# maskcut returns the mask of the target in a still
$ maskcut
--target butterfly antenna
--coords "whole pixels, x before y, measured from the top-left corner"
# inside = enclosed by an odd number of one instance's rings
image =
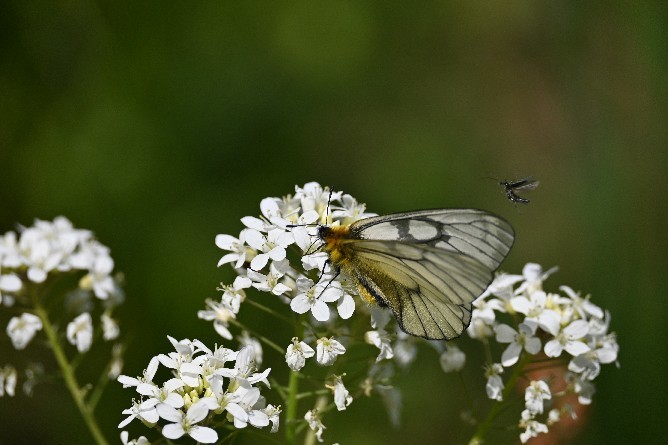
[[[334,188],[330,187],[326,210],[326,223],[328,223],[329,224],[331,220],[330,209],[331,200],[333,191],[333,189]]]

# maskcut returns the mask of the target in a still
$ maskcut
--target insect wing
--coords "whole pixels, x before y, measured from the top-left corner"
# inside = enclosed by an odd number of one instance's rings
[[[521,180],[510,183],[505,183],[507,188],[509,188],[515,191],[527,191],[532,190],[538,187],[540,183],[538,180],[533,179],[533,177],[528,177]]]
[[[484,211],[463,209],[448,209],[403,213],[364,219],[350,225],[351,233],[357,240],[349,245],[355,252],[353,272],[362,287],[378,300],[390,306],[402,328],[410,334],[431,339],[451,339],[460,335],[470,322],[472,302],[487,288],[493,277],[493,273],[509,251],[514,239],[512,227],[504,220]]]

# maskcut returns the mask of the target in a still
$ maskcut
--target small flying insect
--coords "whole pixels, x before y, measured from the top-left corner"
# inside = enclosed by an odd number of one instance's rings
[[[509,252],[514,241],[514,231],[510,224],[503,219],[485,211],[472,209],[435,209],[391,214],[361,219],[347,225],[318,225],[317,236],[322,243],[321,249],[328,254],[330,264],[337,275],[342,272],[351,277],[361,297],[368,303],[390,308],[403,331],[414,336],[437,340],[449,340],[457,337],[471,324],[472,302],[480,296],[492,281],[494,273]]]
[[[517,195],[516,192],[529,191],[534,189],[538,187],[539,181],[534,179],[530,176],[523,179],[511,182],[507,181],[499,181],[499,184],[504,187],[505,192],[508,199],[509,200],[516,203],[528,204],[530,202],[529,199],[522,197]]]

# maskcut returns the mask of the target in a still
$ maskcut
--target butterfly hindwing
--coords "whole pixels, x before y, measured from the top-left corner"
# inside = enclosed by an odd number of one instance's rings
[[[410,334],[431,339],[449,339],[459,336],[470,322],[472,302],[486,289],[493,277],[493,273],[511,248],[514,237],[511,226],[502,219],[483,211],[459,209],[446,209],[403,213],[364,219],[352,224],[346,246],[352,254],[344,269],[358,281],[358,285],[382,304],[390,307],[403,330]]]

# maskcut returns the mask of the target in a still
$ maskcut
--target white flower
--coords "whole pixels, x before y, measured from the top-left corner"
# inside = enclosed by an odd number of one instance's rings
[[[220,336],[228,340],[232,340],[232,335],[228,328],[229,320],[237,318],[233,309],[226,301],[217,302],[207,298],[206,303],[210,310],[201,310],[197,312],[198,318],[209,321],[214,320],[214,328]]]
[[[398,329],[397,334],[397,339],[394,344],[392,349],[394,354],[394,359],[398,364],[401,367],[405,368],[413,362],[417,355],[417,338],[406,333]]]
[[[305,365],[305,359],[314,356],[315,352],[309,345],[302,341],[299,341],[297,337],[292,338],[292,344],[288,346],[285,357],[287,363],[291,370],[298,371],[302,369]]]
[[[538,324],[543,330],[555,336],[559,330],[560,322],[560,317],[558,313],[551,309],[546,309],[547,301],[547,294],[541,290],[532,292],[529,298],[522,295],[515,297],[510,300],[510,304],[514,310],[527,316],[523,322],[532,321]]]
[[[16,232],[9,231],[4,235],[0,235],[0,267],[17,268],[21,266],[23,262],[17,240]]]
[[[230,415],[235,425],[240,424],[246,425],[248,421],[248,414],[241,404],[242,396],[245,390],[250,389],[250,383],[241,380],[239,386],[235,392],[225,391],[223,387],[223,378],[219,375],[213,375],[209,381],[212,392],[217,402],[219,408],[227,411],[229,420]]]
[[[604,316],[603,310],[589,301],[590,297],[588,296],[583,298],[571,288],[568,286],[563,285],[558,288],[563,291],[572,301],[571,308],[578,314],[580,318],[587,319],[587,315],[603,320]]]
[[[252,270],[248,270],[248,277],[254,282],[252,286],[263,292],[270,292],[276,295],[280,295],[291,290],[292,289],[279,281],[283,276],[289,267],[289,264],[287,260],[277,262],[272,262],[270,266],[270,270],[269,274],[265,275]]]
[[[21,290],[22,286],[22,283],[19,277],[12,273],[4,275],[0,274],[0,304],[3,300],[3,292],[15,293]],[[0,261],[2,258],[0,254]],[[1,267],[0,270],[1,273]]]
[[[458,347],[454,345],[446,345],[444,350],[440,357],[440,363],[442,368],[444,372],[449,373],[447,372],[457,371],[461,370],[464,366],[466,357],[464,353]]]
[[[79,352],[85,352],[89,350],[93,339],[93,330],[92,319],[90,313],[84,312],[77,317],[67,325],[67,338],[70,343],[71,344],[76,346]]]
[[[116,321],[112,318],[111,318],[106,312],[102,314],[101,319],[103,331],[103,339],[107,341],[116,339],[119,335],[120,331],[119,327]]]
[[[250,266],[252,270],[258,271],[265,267],[270,259],[274,261],[280,261],[286,259],[286,252],[285,248],[294,242],[292,234],[281,229],[273,229],[268,232],[266,236],[254,229],[248,229],[246,232],[246,242],[254,249],[262,253],[257,254],[251,261]]]
[[[219,267],[224,264],[234,262],[236,262],[234,266],[236,268],[242,267],[244,263],[251,261],[256,254],[255,250],[245,244],[245,231],[248,229],[245,229],[240,232],[239,238],[235,238],[229,235],[223,234],[216,235],[215,242],[216,246],[223,250],[229,251],[233,252],[223,256],[219,261],[217,265]]]
[[[476,316],[472,316],[472,320],[467,329],[467,333],[471,338],[476,339],[482,339],[490,337],[494,334],[493,328],[495,324],[494,323],[490,325],[484,318],[480,318]],[[473,310],[474,314],[477,311]]]
[[[569,383],[570,387],[574,393],[578,395],[578,402],[583,405],[587,405],[591,404],[593,396],[595,392],[595,386],[589,381],[576,374],[572,373],[567,373],[566,379]]]
[[[504,351],[502,355],[502,362],[503,366],[508,367],[514,365],[518,360],[519,356],[523,349],[531,354],[535,354],[539,352],[541,347],[540,339],[534,336],[536,326],[523,323],[519,324],[519,332],[507,325],[502,324],[495,327],[496,339],[499,343],[511,343]]]
[[[537,291],[542,291],[542,283],[545,279],[558,270],[558,268],[554,267],[544,272],[539,264],[533,263],[528,263],[524,266],[522,274],[526,280],[515,290],[516,294],[526,293],[531,294]]]
[[[133,401],[132,407],[122,411],[122,414],[130,415],[118,425],[118,428],[123,428],[133,420],[138,417],[144,422],[150,425],[153,425],[158,422],[159,416],[156,409],[157,401],[155,398],[145,402],[139,403]]]
[[[150,443],[146,438],[145,436],[141,436],[137,439],[129,440],[129,433],[126,431],[122,431],[120,436],[122,441],[123,445],[150,445]]]
[[[241,335],[236,338],[240,346],[245,347],[249,347],[253,350],[255,363],[258,367],[261,366],[263,358],[263,349],[261,344],[259,340],[249,335],[248,331],[244,330]]]
[[[533,414],[527,410],[525,410],[521,413],[520,428],[526,428],[524,432],[520,434],[520,439],[522,443],[525,443],[531,438],[537,437],[539,433],[548,433],[548,427],[544,424],[537,421],[533,418]]]
[[[331,365],[336,359],[338,355],[344,354],[346,350],[341,343],[340,343],[332,337],[330,338],[323,337],[317,340],[316,357],[317,362],[323,365]]]
[[[178,341],[168,335],[168,338],[177,352],[171,352],[167,355],[161,354],[157,356],[161,364],[167,368],[175,370],[177,377],[187,386],[194,388],[200,387],[203,370],[202,364],[207,361],[207,356],[211,355],[211,351],[200,342],[196,340],[192,341],[186,339]],[[195,356],[200,352],[204,352],[206,354]]]
[[[482,300],[486,299],[490,294],[500,298],[504,301],[507,301],[515,295],[512,286],[518,282],[524,280],[524,275],[514,275],[502,273],[499,273],[488,287],[476,301]]]
[[[17,373],[15,368],[11,365],[7,365],[0,369],[0,397],[4,397],[5,393],[12,398],[15,394],[15,389],[17,381]]]
[[[544,352],[549,357],[559,357],[564,349],[573,356],[577,356],[584,353],[588,352],[591,348],[581,340],[588,334],[588,323],[584,320],[575,320],[567,326],[560,330],[556,336],[545,344]]]
[[[218,439],[218,434],[211,428],[195,425],[206,417],[209,411],[207,404],[203,399],[190,406],[185,415],[183,412],[165,404],[159,405],[157,409],[161,417],[169,421],[174,422],[163,427],[162,432],[163,436],[169,439],[175,440],[187,434],[193,439],[198,442],[205,443],[215,443]]]
[[[340,199],[341,203],[341,207],[336,207],[332,209],[332,217],[338,220],[343,224],[350,224],[358,220],[377,215],[374,213],[369,213],[365,212],[366,207],[364,203],[359,203],[355,198],[348,194],[344,194]]]
[[[485,375],[487,378],[486,388],[487,396],[491,399],[499,401],[503,400],[502,394],[504,388],[504,384],[500,376],[503,372],[503,367],[500,363],[495,363],[490,366],[486,368]]]
[[[247,276],[237,276],[232,285],[222,285],[216,289],[223,292],[221,299],[221,301],[227,304],[235,315],[240,309],[240,304],[245,300],[246,296],[244,289],[251,287],[252,282]]]
[[[353,399],[344,385],[342,380],[342,376],[335,375],[331,377],[329,382],[327,382],[325,386],[333,392],[335,404],[338,411],[344,410],[352,403]]]
[[[324,429],[326,429],[321,420],[319,411],[317,409],[313,409],[306,412],[304,418],[307,422],[311,430],[315,431],[318,442],[323,442],[322,435]]]
[[[367,331],[364,336],[366,343],[376,346],[380,351],[380,352],[376,359],[376,362],[386,359],[390,359],[394,357],[394,353],[392,349],[391,343],[391,339],[388,333],[383,329],[378,329],[380,330]]]
[[[562,413],[559,409],[553,408],[548,413],[547,425],[552,425],[558,422],[560,419]]]
[[[269,425],[269,416],[263,411],[263,398],[261,403],[260,401],[261,397],[259,388],[253,387],[249,389],[242,389],[244,392],[239,404],[248,414],[248,423],[255,427],[261,428]],[[235,417],[234,424],[236,428],[244,428],[247,424]],[[261,407],[257,405],[262,405]]]
[[[534,414],[542,414],[544,409],[543,400],[549,400],[552,396],[549,387],[545,381],[541,380],[534,381],[532,380],[525,390],[525,406],[528,411]]]
[[[319,321],[328,321],[331,313],[326,303],[337,301],[342,296],[342,292],[341,288],[332,283],[327,285],[317,284],[314,285],[312,280],[304,277],[297,278],[297,288],[300,293],[291,300],[290,306],[293,311],[300,314],[304,314],[310,310],[314,318]]]
[[[324,188],[316,182],[312,182],[305,184],[303,188],[295,186],[295,198],[300,200],[302,212],[306,213],[307,211],[314,210],[320,215],[320,223],[324,224],[328,223],[326,219],[331,215],[327,215],[327,207],[331,202],[340,200],[342,193],[330,191],[329,188]]]
[[[24,349],[32,339],[36,333],[42,329],[42,323],[38,316],[28,313],[24,313],[19,317],[12,317],[7,326],[6,331],[12,342],[15,349],[20,350]]]
[[[96,296],[101,299],[105,299],[115,291],[115,283],[110,275],[114,267],[114,263],[111,257],[105,254],[95,257],[88,274],[81,278],[79,284],[82,289],[87,290],[92,290]]]
[[[265,409],[264,407],[264,412],[267,416],[272,425],[270,432],[274,433],[278,431],[279,425],[280,420],[279,415],[281,411],[280,407],[277,407],[269,403]]]
[[[142,383],[151,383],[154,377],[160,363],[158,357],[152,357],[147,367],[144,371],[142,376],[137,378],[131,377],[124,375],[120,375],[117,379],[118,382],[122,384],[124,388],[132,387],[136,387]]]
[[[617,353],[618,347],[616,343],[604,342],[599,348],[590,350],[575,357],[569,362],[568,369],[573,372],[580,374],[583,379],[590,380],[595,379],[599,374],[601,369],[600,365],[614,362],[617,358]]]

